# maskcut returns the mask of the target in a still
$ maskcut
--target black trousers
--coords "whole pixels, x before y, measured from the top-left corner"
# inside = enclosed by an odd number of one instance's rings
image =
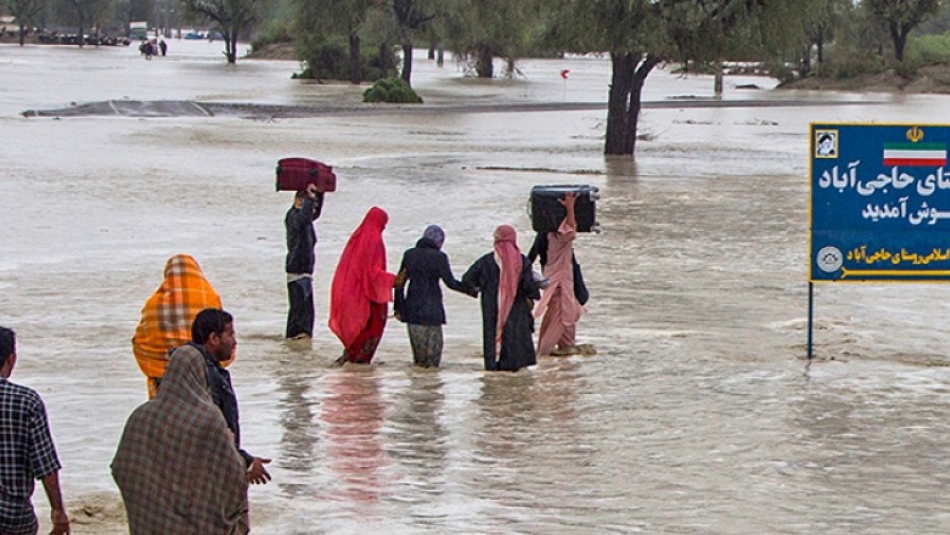
[[[314,322],[314,309],[312,280],[309,276],[287,283],[290,306],[288,313],[286,331],[286,338],[292,338],[304,333],[312,339]]]

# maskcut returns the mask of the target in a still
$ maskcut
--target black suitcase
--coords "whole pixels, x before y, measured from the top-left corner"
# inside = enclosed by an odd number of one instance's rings
[[[596,220],[596,201],[599,197],[598,188],[587,185],[540,185],[532,187],[529,205],[529,212],[532,222],[532,227],[535,232],[556,232],[566,215],[566,209],[557,201],[564,198],[566,192],[571,191],[575,192],[575,216],[578,232],[600,232],[599,225]]]

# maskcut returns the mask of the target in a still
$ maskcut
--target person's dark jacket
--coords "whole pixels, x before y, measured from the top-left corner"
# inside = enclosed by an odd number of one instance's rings
[[[406,323],[422,325],[441,325],[446,323],[440,280],[444,281],[447,287],[460,292],[464,291],[461,282],[455,278],[451,271],[448,257],[438,247],[433,241],[427,238],[420,238],[415,247],[405,251],[398,274],[405,276],[405,283],[396,287],[394,309],[400,320]],[[404,290],[408,283],[408,293]]]
[[[313,226],[313,221],[317,220],[321,214],[324,198],[322,192],[317,192],[315,200],[305,196],[301,209],[291,206],[286,215],[285,220],[287,247],[288,252],[286,257],[285,272],[290,273],[313,273],[315,262],[315,248],[317,241],[317,236]]]
[[[192,348],[200,352],[204,358],[207,365],[207,380],[214,404],[219,408],[224,417],[228,427],[234,435],[236,448],[249,467],[254,457],[240,447],[240,435],[239,414],[237,401],[232,384],[229,371],[223,368],[217,360],[201,345],[190,342],[181,348]]]

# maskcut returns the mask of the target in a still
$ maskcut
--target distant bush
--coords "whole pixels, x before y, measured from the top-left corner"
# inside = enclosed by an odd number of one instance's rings
[[[822,76],[829,76],[838,79],[846,79],[868,74],[881,74],[885,69],[884,59],[879,56],[871,54],[862,54],[844,55],[842,54],[835,57],[832,61],[828,61],[822,72]]]
[[[364,102],[412,103],[422,103],[423,101],[405,81],[398,77],[391,77],[375,81],[374,85],[365,91],[363,97]]]
[[[935,35],[925,35],[911,40],[908,44],[905,57],[913,59],[923,65],[950,62],[950,33]]]
[[[349,45],[341,38],[334,36],[328,39],[311,38],[297,38],[294,43],[295,54],[304,66],[302,72],[293,76],[293,78],[343,80],[348,81],[350,77]],[[363,46],[361,50],[361,78],[365,81],[372,81],[380,78],[380,71],[379,50],[375,47]],[[389,65],[393,65],[396,61],[390,57]]]
[[[777,79],[781,83],[787,83],[796,79],[797,75],[796,70],[785,62],[776,60],[765,63],[764,67],[771,77]]]
[[[262,48],[266,45],[280,43],[293,43],[292,33],[290,24],[281,19],[275,19],[268,22],[252,42],[252,49],[258,49]]]

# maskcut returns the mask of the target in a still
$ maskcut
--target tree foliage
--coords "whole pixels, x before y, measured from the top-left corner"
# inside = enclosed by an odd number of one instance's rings
[[[477,76],[485,78],[493,78],[493,58],[498,57],[509,58],[509,63],[529,50],[537,39],[541,27],[542,17],[541,0],[451,0],[446,6],[445,24],[446,28],[446,42],[458,57],[474,59]]]
[[[84,36],[87,30],[100,27],[103,20],[113,12],[111,0],[56,0],[53,6],[59,20],[66,23],[75,25],[78,30],[78,44],[82,48],[85,43]]]
[[[237,44],[239,39],[251,31],[260,18],[266,0],[185,0],[186,8],[194,15],[213,21],[224,37],[225,45],[224,53],[228,63],[233,64],[237,62]]]
[[[299,55],[313,68],[319,62],[317,58],[326,53],[327,49],[333,47],[334,36],[339,36],[346,42],[348,63],[349,79],[354,85],[362,82],[364,73],[362,45],[366,23],[372,12],[382,6],[381,0],[296,0],[297,16],[295,23],[296,32],[299,37],[295,45]]]
[[[803,43],[805,22],[811,15],[808,8],[815,0],[562,0],[558,5],[558,14],[548,36],[569,51],[583,53],[609,51],[612,64],[611,84],[608,95],[608,111],[605,154],[634,154],[642,88],[649,73],[663,61],[707,60],[718,61],[731,54],[754,55]]]
[[[46,8],[47,4],[46,0],[5,0],[3,4],[6,8],[9,14],[14,17],[19,29],[19,45],[23,47],[26,31],[28,28],[35,25],[40,15]]]
[[[400,76],[406,83],[411,85],[411,76],[413,61],[413,38],[424,37],[428,26],[437,15],[440,7],[440,0],[391,0],[391,6],[395,28],[396,38],[402,50],[402,68]]]
[[[894,51],[895,60],[899,62],[903,61],[908,36],[913,30],[931,16],[938,12],[941,4],[940,0],[864,0],[862,4],[887,31],[891,39]]]

